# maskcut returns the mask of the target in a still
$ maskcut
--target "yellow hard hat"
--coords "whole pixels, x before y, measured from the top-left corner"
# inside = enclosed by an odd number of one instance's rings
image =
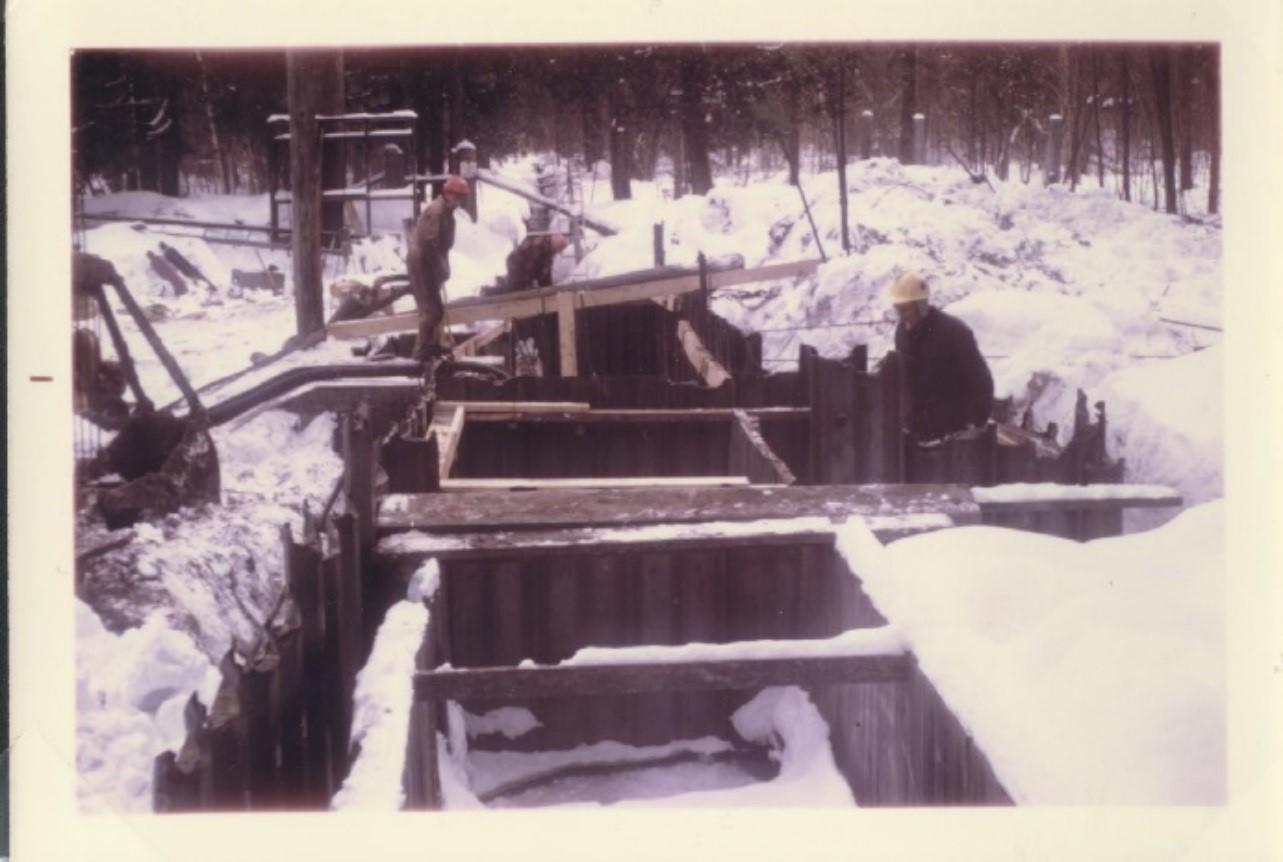
[[[925,280],[921,274],[914,272],[905,272],[898,277],[890,290],[888,296],[893,306],[928,299],[929,295],[929,290]]]

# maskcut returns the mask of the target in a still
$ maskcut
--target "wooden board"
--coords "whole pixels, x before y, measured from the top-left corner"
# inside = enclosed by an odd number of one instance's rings
[[[462,433],[466,416],[466,410],[462,405],[450,406],[438,404],[434,410],[429,431],[437,435],[439,456],[439,475],[442,486],[452,470]]]
[[[879,516],[891,512],[899,516],[942,515],[959,525],[980,523],[981,513],[968,488],[959,485],[872,485],[868,486],[795,486],[784,488],[626,488],[546,490],[528,494],[468,493],[446,494],[388,495],[381,502],[378,526],[381,534],[412,530],[446,534],[482,530],[536,529],[569,526],[608,526],[715,521],[745,521],[813,515],[842,519],[852,515]]]
[[[759,531],[736,530],[727,522],[682,525],[657,531],[649,528],[572,528],[510,532],[476,532],[460,534],[437,535],[414,532],[384,537],[376,551],[384,558],[398,558],[403,568],[430,557],[440,560],[473,560],[519,556],[526,558],[554,555],[563,556],[587,553],[597,554],[642,551],[665,552],[706,548],[793,546],[811,544],[833,546],[834,534],[822,519],[802,518],[778,521],[773,525],[763,525]]]

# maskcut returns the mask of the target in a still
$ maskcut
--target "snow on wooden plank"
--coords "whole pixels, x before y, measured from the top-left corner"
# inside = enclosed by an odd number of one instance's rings
[[[465,669],[422,672],[415,675],[415,692],[418,699],[443,700],[484,699],[501,700],[566,696],[732,689],[756,689],[780,685],[810,686],[836,684],[902,682],[908,678],[912,660],[908,653],[749,659],[634,664]]]
[[[1023,512],[1118,508],[1152,508],[1178,506],[1182,504],[1182,497],[1171,487],[1155,485],[1101,483],[1085,485],[1066,485],[1054,483],[1012,483],[990,487],[977,487],[972,489],[972,494],[985,512],[1019,511]]]
[[[749,522],[716,522],[672,525],[664,524],[630,527],[574,527],[552,530],[494,531],[444,535],[413,531],[396,533],[379,540],[377,550],[380,555],[443,560],[465,557],[469,559],[510,555],[515,551],[527,556],[585,550],[593,552],[639,548],[664,550],[761,544],[832,544],[834,538],[833,525],[824,518],[792,518]]]

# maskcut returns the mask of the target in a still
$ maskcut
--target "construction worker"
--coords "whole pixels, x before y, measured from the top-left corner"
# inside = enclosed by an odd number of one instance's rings
[[[899,319],[894,335],[895,349],[903,361],[905,398],[904,426],[907,434],[917,442],[933,441],[967,429],[984,427],[990,418],[994,388],[992,376],[969,327],[960,320],[931,306],[928,285],[921,274],[909,272],[899,276],[890,290],[889,297]]]
[[[546,287],[552,284],[552,267],[554,259],[567,247],[567,237],[559,233],[528,236],[506,258],[507,277],[506,286],[507,291],[520,291],[535,287]]]
[[[454,212],[463,202],[470,192],[468,182],[457,176],[450,176],[444,184],[441,195],[432,201],[420,215],[411,233],[406,259],[409,276],[418,314],[418,333],[413,357],[421,362],[444,353],[436,331],[443,318],[442,284],[450,278],[449,255],[455,236]]]

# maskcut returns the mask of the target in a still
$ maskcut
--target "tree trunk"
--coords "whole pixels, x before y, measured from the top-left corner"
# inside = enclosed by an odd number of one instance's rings
[[[604,135],[601,99],[596,86],[596,73],[590,60],[584,57],[579,57],[578,94],[581,119],[584,156],[589,169],[605,157]]]
[[[1179,188],[1183,192],[1194,188],[1193,168],[1193,147],[1194,105],[1193,82],[1195,63],[1194,47],[1182,47],[1174,51],[1177,72],[1176,79],[1178,88],[1177,109],[1177,121],[1180,133],[1179,160]]]
[[[332,51],[318,56],[314,73],[320,78],[321,96],[318,113],[329,115],[343,114],[345,108],[344,87],[343,57],[340,51]],[[323,147],[321,189],[341,189],[347,186],[346,158],[347,154],[347,144],[341,139],[336,141],[327,149]],[[338,247],[344,230],[344,202],[340,200],[323,202],[321,226],[323,237],[331,247]]]
[[[1098,174],[1098,184],[1101,189],[1105,187],[1103,135],[1101,124],[1101,114],[1100,105],[1101,101],[1100,88],[1101,58],[1101,48],[1092,48],[1093,98],[1093,121],[1096,138],[1095,143],[1096,147]]]
[[[917,113],[916,94],[916,55],[914,47],[907,47],[901,53],[900,129],[899,152],[899,159],[902,164],[912,164],[914,133],[913,116]]]
[[[234,191],[230,164],[221,141],[214,112],[212,95],[210,88],[207,66],[201,53],[197,51],[196,58],[200,71],[200,81],[202,101],[204,104],[214,162],[218,165],[222,180],[222,186],[224,194],[232,194]]]
[[[629,110],[627,94],[622,91],[622,84],[617,84],[612,93],[611,116],[609,130],[612,192],[616,200],[630,200],[636,133],[632,126],[633,119]]]
[[[1221,97],[1220,74],[1220,51],[1218,47],[1213,47],[1208,69],[1208,90],[1211,104],[1210,153],[1210,168],[1208,202],[1208,210],[1211,215],[1219,212],[1221,142]]]
[[[1123,100],[1121,118],[1121,163],[1124,200],[1131,202],[1131,146],[1130,134],[1132,107],[1131,99],[1129,55],[1128,50],[1124,48],[1122,54],[1122,68]]]
[[[1178,196],[1176,180],[1176,162],[1172,110],[1171,63],[1171,53],[1174,49],[1164,47],[1151,49],[1150,58],[1154,83],[1156,111],[1161,141],[1166,212],[1175,215],[1178,211]]]
[[[326,77],[321,68],[331,62],[321,51],[290,51],[287,55],[287,86],[290,120],[291,226],[297,333],[300,337],[324,327],[320,233],[321,229],[321,142],[316,118],[326,100]]]
[[[847,160],[846,121],[845,70],[839,59],[834,75],[832,90],[831,109],[834,122],[837,171],[839,189],[840,225],[844,253],[849,253],[851,249],[849,230],[849,208],[846,171]]]
[[[682,140],[687,170],[686,178],[694,194],[705,195],[713,186],[708,151],[708,131],[703,100],[707,70],[707,58],[700,52],[684,56],[681,62],[682,94],[681,98]]]

